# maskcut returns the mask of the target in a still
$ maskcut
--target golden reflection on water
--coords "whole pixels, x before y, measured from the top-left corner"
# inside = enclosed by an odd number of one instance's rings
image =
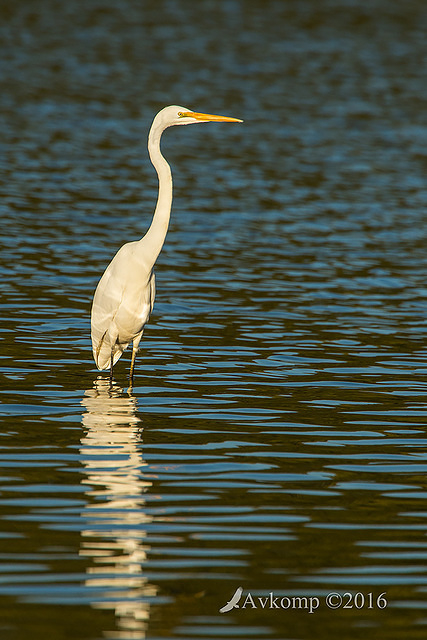
[[[117,631],[105,632],[105,637],[141,640],[145,638],[150,612],[150,604],[146,598],[157,595],[157,587],[149,583],[143,569],[149,547],[146,543],[147,532],[144,526],[152,521],[152,517],[145,513],[145,494],[153,484],[144,478],[142,470],[146,464],[143,459],[141,445],[141,421],[137,414],[137,402],[134,396],[127,394],[115,383],[110,387],[108,380],[100,376],[94,381],[93,388],[87,390],[81,403],[86,409],[81,418],[85,433],[81,440],[80,454],[84,470],[82,482],[87,488],[85,492],[87,503],[81,515],[88,525],[82,532],[80,555],[92,561],[86,570],[85,586],[96,594],[90,605],[96,609],[113,610],[116,618]]]

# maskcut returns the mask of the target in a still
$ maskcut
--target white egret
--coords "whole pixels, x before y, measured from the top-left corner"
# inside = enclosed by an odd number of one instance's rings
[[[184,125],[208,122],[243,122],[235,118],[194,112],[184,107],[176,106],[167,106],[155,116],[148,137],[148,150],[151,161],[158,175],[159,188],[157,203],[151,224],[146,234],[142,239],[124,244],[118,251],[106,269],[98,284],[94,296],[91,315],[91,332],[94,360],[99,370],[110,369],[110,380],[112,380],[113,367],[132,340],[133,346],[130,370],[130,386],[132,386],[135,358],[145,325],[148,320],[154,304],[155,288],[154,265],[164,243],[168,227],[172,202],[172,179],[171,170],[160,149],[161,136],[166,128],[176,125]]]

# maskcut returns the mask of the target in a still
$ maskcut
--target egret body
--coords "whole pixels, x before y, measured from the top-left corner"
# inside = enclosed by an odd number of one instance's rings
[[[168,106],[160,111],[154,118],[148,137],[148,150],[151,161],[157,173],[159,185],[158,198],[151,225],[144,237],[139,240],[124,244],[118,251],[106,269],[99,282],[94,295],[91,316],[91,332],[94,360],[99,370],[110,369],[110,380],[112,380],[113,367],[131,341],[133,346],[130,370],[130,386],[132,386],[135,358],[145,325],[152,311],[155,295],[155,280],[153,268],[164,243],[168,228],[172,202],[172,176],[170,167],[160,151],[161,136],[166,128],[177,125],[194,124],[213,121],[220,122],[243,122],[235,118],[193,112],[184,107],[176,106]]]

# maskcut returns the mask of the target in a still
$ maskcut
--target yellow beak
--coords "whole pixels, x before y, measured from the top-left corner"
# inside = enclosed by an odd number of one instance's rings
[[[205,121],[226,122],[243,122],[243,120],[231,117],[201,113],[193,112],[190,111],[182,113],[182,117],[190,117],[200,121]]]

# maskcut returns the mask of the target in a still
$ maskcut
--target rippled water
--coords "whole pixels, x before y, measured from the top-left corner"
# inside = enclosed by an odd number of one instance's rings
[[[424,2],[348,1],[121,1],[63,3],[49,0],[2,5],[1,14],[0,236],[1,354],[0,636],[2,640],[190,638],[367,639],[425,638],[427,619],[426,400],[427,378],[427,139],[426,14]],[[177,128],[166,133],[163,148],[173,168],[176,196],[169,235],[157,267],[157,301],[141,345],[133,392],[127,392],[128,353],[116,366],[114,387],[94,369],[89,338],[90,303],[98,278],[120,245],[145,233],[155,203],[157,183],[145,149],[147,131],[156,110],[169,103],[244,118],[244,125]],[[240,585],[244,589],[238,608],[219,613]]]

